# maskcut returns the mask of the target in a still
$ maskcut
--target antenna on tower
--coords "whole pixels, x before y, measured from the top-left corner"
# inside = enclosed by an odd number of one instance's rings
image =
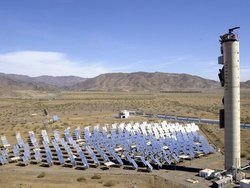
[[[233,27],[235,28],[230,28],[229,31],[229,33],[231,33],[235,30],[241,28],[239,27]]]

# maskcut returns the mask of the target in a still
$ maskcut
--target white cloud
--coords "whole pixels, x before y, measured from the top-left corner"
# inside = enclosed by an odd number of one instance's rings
[[[100,62],[90,62],[86,63],[82,62],[77,62],[70,59],[63,53],[58,52],[36,51],[19,51],[17,52],[8,53],[4,54],[0,54],[0,72],[8,73],[21,74],[32,76],[48,75],[57,76],[61,76],[70,75],[86,77],[93,77],[104,73],[111,72],[107,68],[103,67]]]

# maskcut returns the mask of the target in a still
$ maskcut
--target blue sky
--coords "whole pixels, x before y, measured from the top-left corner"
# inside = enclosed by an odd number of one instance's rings
[[[103,73],[112,72],[134,72],[138,71],[157,72],[184,73],[201,76],[206,78],[218,80],[217,76],[218,72],[217,58],[220,54],[219,47],[219,35],[224,34],[229,27],[240,26],[241,28],[238,32],[240,36],[241,62],[241,81],[250,80],[250,21],[249,0],[229,1],[222,0],[218,1],[186,0],[0,0],[0,18],[1,22],[0,37],[0,72],[26,74],[31,76],[48,75],[73,75],[85,77],[93,77]]]

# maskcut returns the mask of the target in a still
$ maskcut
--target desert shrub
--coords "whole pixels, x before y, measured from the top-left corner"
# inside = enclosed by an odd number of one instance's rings
[[[62,122],[62,126],[67,127],[65,126],[69,126],[69,123],[68,122],[64,122],[63,124]]]
[[[247,116],[245,119],[245,121],[246,123],[250,122],[250,116]]]
[[[107,187],[111,187],[115,185],[115,182],[113,181],[109,181],[105,183],[104,186]]]
[[[245,152],[244,154],[243,152],[240,157],[243,158],[247,157],[246,156]]]
[[[76,179],[78,180],[76,181],[81,182],[86,181],[86,178],[84,177],[80,177]]]
[[[40,173],[37,177],[37,178],[41,178],[45,177],[45,173],[44,172]]]
[[[97,174],[95,174],[90,178],[93,179],[101,179],[101,175]]]
[[[54,131],[55,130],[59,129],[59,125],[55,125],[54,127]]]

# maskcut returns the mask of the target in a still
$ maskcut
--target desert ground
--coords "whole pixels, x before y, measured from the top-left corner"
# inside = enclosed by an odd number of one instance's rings
[[[33,130],[36,134],[40,134],[41,130],[45,129],[50,133],[55,129],[61,131],[68,127],[74,128],[88,126],[110,124],[117,122],[146,121],[158,122],[160,119],[137,116],[132,116],[125,120],[117,118],[118,112],[125,109],[130,110],[134,110],[152,114],[162,114],[205,118],[218,119],[218,112],[221,107],[222,91],[210,91],[199,93],[170,93],[144,92],[70,92],[54,91],[50,92],[36,91],[17,91],[9,93],[1,93],[0,98],[0,134],[6,136],[11,144],[16,144],[15,135],[16,131],[20,131],[25,140],[28,136],[28,131]],[[8,164],[10,165],[0,166],[0,187],[112,187],[176,187],[191,186],[180,177],[194,177],[202,182],[203,180],[196,177],[197,172],[172,171],[166,169],[153,171],[152,173],[144,173],[113,168],[107,171],[103,171],[99,169],[89,169],[85,171],[78,171],[74,169],[55,166],[47,168],[31,165],[24,167],[18,167],[14,164]],[[217,125],[200,125],[200,129],[210,142],[220,149],[222,153],[213,154],[205,159],[197,159],[193,162],[185,162],[179,165],[187,166],[198,169],[208,167],[210,167],[205,165],[211,165],[218,168],[223,168],[223,129],[219,129]],[[245,164],[250,161],[250,130],[246,129],[242,129],[241,134],[241,157]],[[241,90],[241,121],[250,123],[250,90]],[[61,119],[55,123],[50,123],[49,121],[55,113]],[[45,109],[50,113],[47,117],[43,114]],[[96,175],[100,176],[98,180],[92,177]],[[204,160],[210,161],[211,163],[204,164]],[[209,185],[204,182],[205,187]]]

